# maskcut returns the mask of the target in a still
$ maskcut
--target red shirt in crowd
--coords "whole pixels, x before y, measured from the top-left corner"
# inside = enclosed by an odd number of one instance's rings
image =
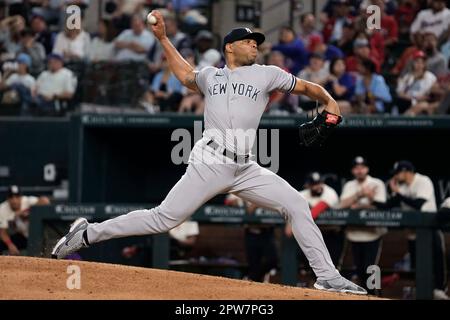
[[[346,71],[351,72],[358,72],[357,67],[359,59],[357,56],[353,55],[349,56],[345,59],[346,68]],[[369,58],[375,63],[376,69],[376,73],[381,73],[381,66],[378,60],[374,59],[371,54],[371,56]]]
[[[398,26],[397,22],[393,16],[387,15],[383,15],[381,18],[381,30],[384,40],[389,40],[391,39],[397,41],[398,39]]]

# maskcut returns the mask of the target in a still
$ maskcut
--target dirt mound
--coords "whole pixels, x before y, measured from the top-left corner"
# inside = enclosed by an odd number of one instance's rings
[[[312,299],[316,300],[323,299],[376,299],[372,297],[329,293],[311,289],[306,289],[270,284],[264,284],[232,279],[172,271],[132,267],[119,265],[77,261],[59,260],[25,257],[5,257],[0,257],[0,299],[115,299],[184,300],[225,299],[229,300],[254,299],[273,299],[288,300],[295,299],[299,300]],[[71,265],[79,266],[81,289],[68,289],[67,282],[71,285],[76,285],[73,270],[78,268],[67,268]]]

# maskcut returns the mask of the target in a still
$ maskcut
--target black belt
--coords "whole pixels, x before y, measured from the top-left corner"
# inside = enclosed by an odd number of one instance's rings
[[[239,155],[230,151],[225,148],[224,149],[222,153],[225,156],[237,163],[245,163],[249,162],[250,158],[250,156],[249,154],[245,155]],[[220,146],[212,139],[207,142],[207,145],[211,147],[215,150],[217,150]]]

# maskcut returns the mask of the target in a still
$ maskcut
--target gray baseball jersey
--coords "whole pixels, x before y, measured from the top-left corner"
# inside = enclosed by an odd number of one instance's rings
[[[260,119],[268,103],[270,93],[276,89],[286,92],[291,92],[295,87],[296,79],[293,75],[275,66],[268,66],[255,64],[250,66],[244,66],[231,70],[226,66],[220,69],[213,67],[207,67],[196,73],[196,82],[198,87],[205,96],[205,110],[204,115],[205,127],[204,136],[214,140],[228,150],[241,154],[248,154],[253,145]]]
[[[295,87],[296,77],[275,66],[252,65],[240,67],[232,70],[226,67],[222,69],[209,67],[202,70],[196,75],[196,83],[205,96],[205,131],[202,138],[194,145],[186,172],[171,190],[162,203],[157,207],[147,210],[137,210],[122,216],[99,223],[90,224],[86,232],[91,244],[109,239],[134,235],[143,235],[167,232],[189,218],[200,206],[219,193],[232,193],[259,206],[274,209],[287,218],[292,226],[293,233],[318,278],[323,280],[332,279],[340,276],[333,264],[319,229],[313,220],[307,201],[291,186],[283,179],[269,170],[260,166],[253,160],[243,163],[236,162],[226,157],[210,145],[211,138],[221,147],[240,154],[247,154],[251,148],[260,119],[268,102],[270,92],[277,89],[289,92]]]

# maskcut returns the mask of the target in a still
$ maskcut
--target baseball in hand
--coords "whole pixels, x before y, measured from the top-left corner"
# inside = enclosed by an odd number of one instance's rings
[[[157,20],[155,16],[153,16],[150,12],[147,16],[147,19],[148,23],[153,25],[156,24]]]

